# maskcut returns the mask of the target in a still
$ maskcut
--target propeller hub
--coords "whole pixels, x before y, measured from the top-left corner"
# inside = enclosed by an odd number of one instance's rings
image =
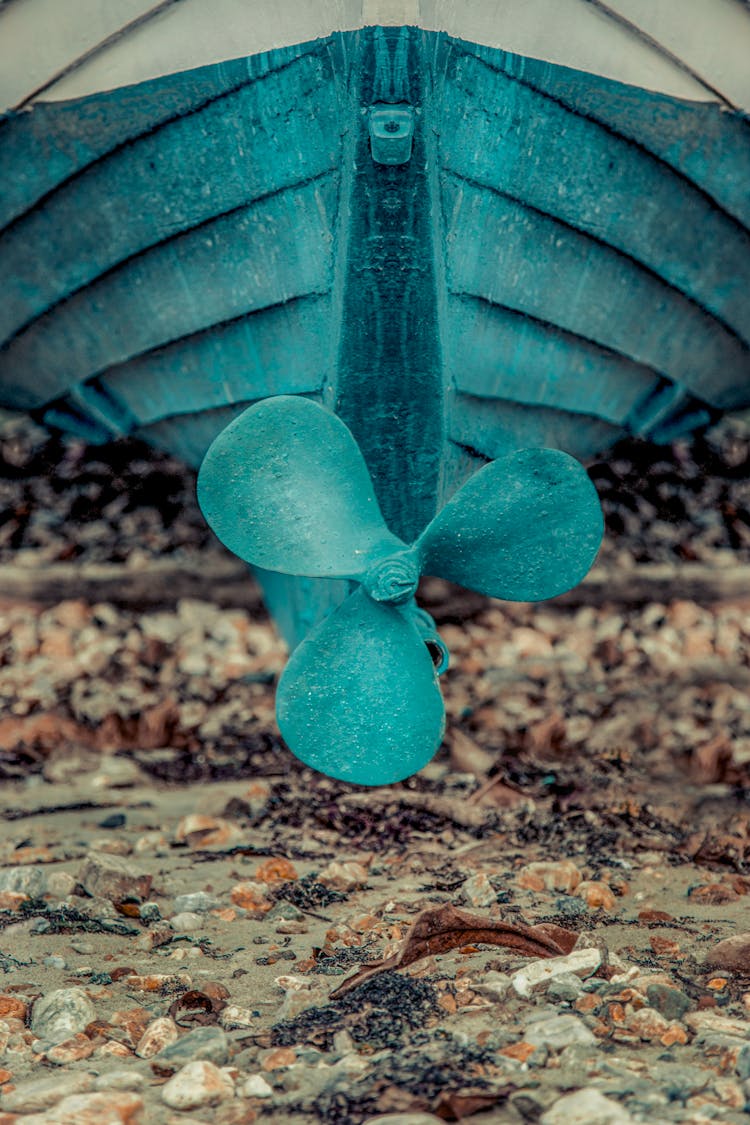
[[[367,572],[362,582],[365,591],[372,599],[378,602],[398,605],[404,603],[414,596],[419,582],[419,571],[415,561],[411,554],[404,553],[390,556],[374,564]]]

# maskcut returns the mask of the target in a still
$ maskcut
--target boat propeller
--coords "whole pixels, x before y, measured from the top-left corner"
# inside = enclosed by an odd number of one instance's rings
[[[414,601],[420,574],[435,575],[488,595],[518,602],[550,598],[576,585],[590,568],[600,544],[604,524],[597,494],[581,464],[567,454],[551,449],[524,449],[485,465],[464,484],[410,546],[388,531],[362,453],[345,422],[309,399],[279,395],[250,407],[217,436],[203,460],[198,480],[198,501],[211,528],[231,551],[250,564],[289,575],[346,579],[357,585],[345,601],[309,633],[293,652],[277,686],[277,718],[282,735],[299,760],[329,776],[369,786],[399,781],[425,766],[440,745],[446,720],[436,672],[447,666],[447,654],[431,619]]]

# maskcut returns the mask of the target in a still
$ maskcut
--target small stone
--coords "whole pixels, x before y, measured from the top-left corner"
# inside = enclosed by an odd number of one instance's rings
[[[490,970],[479,979],[473,980],[471,986],[473,991],[497,1003],[505,998],[512,983],[511,977],[507,974],[494,970]]]
[[[304,917],[303,913],[292,903],[282,900],[278,900],[273,906],[266,916],[266,920],[269,922],[285,920],[288,921],[301,921]]]
[[[500,1048],[498,1053],[504,1057],[510,1058],[522,1063],[526,1063],[535,1052],[540,1048],[536,1045],[524,1040],[520,1040],[505,1047]]]
[[[61,871],[52,871],[46,876],[47,894],[57,899],[63,899],[68,897],[73,891],[76,885],[76,880],[72,875],[67,872]]]
[[[148,899],[152,883],[152,876],[136,869],[131,861],[115,856],[98,853],[90,853],[83,865],[77,880],[90,895],[107,899],[113,902],[119,902],[126,898]]]
[[[25,1020],[27,1012],[27,1005],[23,1000],[16,996],[5,994],[0,994],[0,1019],[5,1020],[9,1018]]]
[[[257,867],[254,878],[261,883],[279,883],[298,880],[299,876],[297,870],[290,861],[282,857],[274,857],[262,863]]]
[[[585,1024],[573,1014],[562,1014],[548,1019],[543,1019],[528,1026],[524,1034],[524,1040],[536,1046],[545,1046],[554,1050],[560,1050],[572,1044],[592,1045],[597,1042],[596,1038]]]
[[[265,896],[267,889],[263,884],[249,881],[244,881],[234,885],[230,892],[230,897],[234,905],[246,910],[268,912],[272,905]]]
[[[685,993],[678,989],[664,984],[652,983],[646,987],[646,997],[650,1006],[655,1009],[669,1021],[680,1020],[684,1014],[692,1009],[694,1005],[689,996]]]
[[[46,892],[46,878],[44,872],[39,867],[11,867],[0,871],[0,891],[20,893],[34,899],[41,898]]]
[[[548,998],[552,1001],[573,1003],[585,993],[580,978],[571,973],[564,973],[551,981],[545,990]]]
[[[600,967],[602,960],[601,951],[596,947],[586,949],[578,949],[564,956],[538,960],[530,963],[512,975],[512,985],[517,994],[523,997],[529,996],[533,990],[545,988],[554,978],[570,974],[583,979],[590,976]]]
[[[750,1042],[740,1047],[735,1063],[735,1069],[740,1079],[745,1080],[750,1079]]]
[[[461,901],[475,908],[487,907],[495,903],[497,899],[497,893],[491,884],[487,875],[483,873],[478,873],[465,880],[460,889]]]
[[[661,1014],[653,1008],[645,1007],[633,1010],[632,1005],[627,1004],[625,1010],[627,1028],[644,1040],[660,1039],[669,1029],[669,1021]]]
[[[297,1057],[296,1052],[292,1047],[278,1047],[262,1053],[261,1058],[261,1063],[262,1069],[268,1072],[273,1071],[295,1065]]]
[[[93,1057],[106,1057],[113,1056],[119,1058],[130,1058],[133,1052],[125,1044],[114,1040],[110,1040],[98,1046],[94,1052]]]
[[[140,920],[146,923],[156,922],[161,920],[161,911],[159,905],[154,902],[147,902],[141,904],[139,908],[139,916]]]
[[[170,1078],[161,1091],[161,1097],[165,1104],[175,1109],[186,1110],[219,1103],[233,1095],[233,1084],[228,1075],[212,1063],[204,1060],[197,1060],[189,1063]]]
[[[264,1098],[273,1096],[273,1089],[263,1077],[261,1074],[255,1074],[248,1077],[245,1081],[241,1089],[241,1093],[243,1097],[257,1097]]]
[[[46,967],[54,969],[63,970],[67,967],[67,963],[64,958],[52,954],[51,956],[45,957],[43,963]]]
[[[45,1054],[46,1060],[55,1065],[65,1065],[88,1058],[93,1052],[95,1048],[95,1043],[80,1031],[78,1034],[48,1049]]]
[[[204,891],[199,891],[177,895],[174,900],[174,910],[176,914],[187,912],[198,914],[204,914],[219,907],[221,903],[217,897]]]
[[[190,933],[205,926],[205,920],[200,914],[189,911],[183,911],[173,916],[169,921],[169,923],[173,930]]]
[[[92,788],[101,790],[132,787],[146,780],[144,773],[136,762],[129,758],[123,757],[110,757],[104,767],[95,773],[89,782]]]
[[[733,936],[720,942],[708,953],[705,964],[710,968],[733,972],[746,976],[750,976],[750,932],[744,932]]]
[[[659,1037],[659,1042],[665,1047],[670,1047],[676,1044],[683,1045],[687,1043],[688,1039],[687,1033],[679,1024],[675,1023],[670,1025],[667,1029],[664,1034]]]
[[[73,951],[80,954],[86,955],[95,953],[96,949],[95,945],[91,942],[83,939],[74,939],[70,944]]]
[[[235,1005],[228,1005],[222,1011],[219,1018],[220,1025],[227,1030],[253,1027],[257,1024],[258,1020],[251,1009],[242,1007]]]
[[[43,1115],[34,1125],[137,1125],[143,1106],[143,1099],[137,1094],[127,1091],[109,1091],[79,1094],[64,1098],[56,1107]]]
[[[691,888],[688,893],[688,897],[693,901],[705,905],[724,905],[737,901],[740,896],[729,884],[717,883],[704,884]]]
[[[83,990],[75,988],[55,990],[35,1001],[32,1012],[31,1028],[37,1037],[54,1045],[61,1043],[81,1031],[96,1018],[95,1008]]]
[[[541,1118],[539,1125],[631,1125],[633,1119],[626,1109],[594,1088],[585,1088],[561,1097]]]
[[[160,1052],[152,1057],[152,1067],[157,1073],[164,1074],[173,1073],[179,1070],[187,1063],[195,1061],[207,1061],[222,1067],[227,1062],[229,1046],[225,1031],[217,1025],[197,1028],[163,1048]]]
[[[323,885],[332,887],[341,891],[348,892],[366,885],[369,875],[368,870],[362,865],[355,861],[348,861],[344,862],[332,861],[317,874],[317,881]]]
[[[516,877],[516,881],[520,887],[536,891],[547,890],[561,891],[570,894],[581,884],[582,875],[577,866],[570,859],[555,861],[540,861],[527,864],[520,869]]]
[[[30,901],[29,896],[21,892],[7,891],[0,891],[0,911],[14,912],[20,912],[23,904]]]
[[[227,845],[238,841],[241,837],[241,832],[237,826],[222,818],[212,817],[194,813],[182,818],[178,824],[175,833],[175,838],[177,842],[185,843],[193,849]]]
[[[166,989],[184,987],[189,988],[192,984],[192,979],[187,973],[177,973],[173,974],[133,974],[123,978],[123,982],[127,988],[134,991],[149,992],[156,992]]]
[[[137,1056],[144,1059],[149,1059],[179,1039],[179,1030],[174,1020],[169,1017],[159,1017],[149,1024],[138,1042],[134,1052]]]
[[[3,1097],[2,1108],[10,1112],[30,1113],[44,1110],[54,1105],[67,1096],[81,1093],[90,1089],[93,1081],[92,1076],[80,1071],[45,1075],[44,1077],[31,1079],[17,1085],[15,1089]]]
[[[152,1013],[142,1006],[128,1009],[115,1011],[110,1018],[110,1023],[115,1027],[122,1029],[124,1039],[129,1047],[134,1048],[140,1040],[153,1017]]]
[[[126,1069],[110,1071],[97,1077],[94,1082],[95,1091],[114,1090],[130,1091],[141,1089],[145,1084],[146,1080],[144,1074],[130,1067]]]
[[[602,881],[582,881],[575,890],[575,896],[584,901],[590,909],[602,909],[610,912],[615,908],[617,899],[609,885]]]
[[[704,1032],[713,1032],[730,1036],[737,1036],[750,1039],[750,1022],[736,1017],[719,1015],[715,1010],[708,1009],[690,1012],[685,1015],[683,1022],[693,1030],[699,1033]]]

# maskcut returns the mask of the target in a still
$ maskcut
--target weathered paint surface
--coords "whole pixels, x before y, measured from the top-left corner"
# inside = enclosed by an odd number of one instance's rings
[[[1,222],[0,399],[100,439],[135,431],[197,464],[220,429],[249,403],[275,394],[302,394],[339,412],[361,445],[389,526],[409,541],[478,464],[524,446],[555,446],[584,458],[628,431],[661,437],[750,400],[750,196],[750,131],[744,118],[716,106],[684,103],[604,79],[414,29],[370,29],[180,74],[66,104],[42,105],[0,121]],[[345,584],[267,575],[270,600],[288,636],[295,639],[341,598]]]

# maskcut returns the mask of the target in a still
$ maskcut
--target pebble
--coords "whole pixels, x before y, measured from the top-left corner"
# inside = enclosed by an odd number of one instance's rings
[[[271,908],[271,904],[266,897],[267,889],[265,885],[254,881],[242,881],[231,887],[230,898],[234,905],[246,910],[260,910],[267,913]]]
[[[54,1105],[67,1096],[81,1093],[91,1088],[93,1079],[90,1074],[80,1071],[79,1072],[54,1073],[20,1083],[14,1090],[4,1096],[2,1100],[2,1109],[9,1112],[28,1113],[44,1110]]]
[[[248,1077],[243,1084],[241,1091],[242,1096],[247,1097],[257,1097],[264,1098],[272,1096],[273,1089],[261,1074],[255,1074]]]
[[[84,1032],[80,1032],[74,1036],[46,1050],[45,1055],[46,1060],[54,1065],[61,1066],[88,1058],[94,1051],[96,1045]]]
[[[143,1108],[143,1099],[136,1093],[125,1091],[110,1091],[78,1094],[66,1097],[51,1109],[28,1120],[30,1125],[135,1125]]]
[[[497,893],[491,884],[487,875],[483,873],[479,873],[470,877],[462,884],[460,892],[462,901],[470,906],[478,908],[490,906],[497,901]]]
[[[169,1017],[159,1017],[149,1024],[135,1047],[135,1054],[140,1058],[149,1059],[178,1040],[180,1032],[175,1021]]]
[[[0,891],[5,892],[21,893],[31,898],[41,898],[47,890],[45,873],[39,868],[30,866],[28,867],[12,867],[0,871]]]
[[[683,1015],[694,1007],[694,1003],[687,994],[676,988],[664,984],[652,983],[646,987],[646,997],[650,1006],[658,1011],[668,1020],[672,1021],[681,1019]]]
[[[570,860],[561,860],[557,861],[538,861],[524,865],[519,871],[516,877],[516,881],[520,887],[536,891],[547,890],[560,891],[571,894],[578,887],[582,880],[582,875],[578,867]]]
[[[140,920],[147,923],[156,922],[161,919],[161,911],[159,905],[154,902],[147,902],[140,905],[139,910],[139,916]]]
[[[209,1026],[197,1028],[163,1048],[159,1053],[152,1058],[152,1066],[161,1073],[175,1072],[189,1062],[198,1061],[207,1061],[222,1067],[227,1061],[229,1046],[225,1031],[219,1027]]]
[[[170,1078],[161,1091],[161,1097],[166,1105],[179,1110],[192,1109],[221,1102],[233,1094],[233,1084],[230,1077],[211,1062],[203,1060],[197,1060],[189,1063]]]
[[[583,900],[591,910],[602,909],[608,911],[615,909],[617,900],[609,884],[601,881],[591,881],[587,880],[580,883],[574,892],[577,897]]]
[[[76,880],[72,875],[67,872],[61,871],[51,871],[46,876],[46,889],[48,894],[58,899],[63,899],[69,896],[73,891],[76,885]]]
[[[151,875],[138,870],[131,861],[115,855],[92,852],[87,857],[78,875],[78,881],[90,895],[107,899],[113,902],[118,902],[129,897],[144,899],[149,897],[153,879]]]
[[[203,914],[220,907],[220,900],[212,894],[202,891],[177,895],[174,900],[174,910],[177,915],[184,913]]]
[[[557,977],[573,974],[577,977],[584,978],[591,976],[601,965],[602,955],[598,948],[578,949],[564,956],[538,960],[530,963],[512,975],[512,987],[519,996],[528,997],[535,989],[542,989]]]
[[[42,1040],[54,1045],[69,1039],[84,1028],[95,1019],[96,1012],[93,1004],[84,991],[76,988],[68,988],[55,990],[34,1002],[31,1024],[32,1031]]]
[[[205,919],[198,913],[189,911],[183,911],[173,916],[169,921],[169,924],[173,930],[190,933],[195,930],[205,927]]]
[[[146,1083],[145,1075],[132,1067],[111,1071],[97,1077],[94,1082],[95,1091],[114,1090],[130,1091],[141,1089]]]
[[[180,843],[186,843],[190,849],[199,849],[215,846],[224,846],[239,841],[242,835],[238,826],[222,818],[210,817],[202,814],[194,813],[186,816],[179,822],[175,831],[175,840]]]
[[[572,973],[564,973],[550,981],[545,990],[548,998],[553,1001],[572,1003],[585,993],[580,978]]]
[[[317,879],[322,885],[332,887],[341,891],[348,892],[366,885],[369,875],[367,868],[355,861],[332,861],[318,873]]]
[[[220,1025],[224,1028],[228,1030],[247,1028],[257,1025],[258,1019],[251,1009],[233,1005],[228,1005],[222,1011],[219,1018]]]
[[[582,1020],[571,1014],[564,1013],[559,1015],[541,1019],[529,1025],[524,1033],[524,1040],[535,1046],[545,1046],[554,1050],[560,1050],[572,1044],[593,1045],[597,1043],[596,1038]]]
[[[561,1097],[540,1119],[539,1125],[629,1125],[634,1121],[626,1109],[594,1088],[585,1088]]]
[[[744,932],[732,936],[718,943],[708,954],[705,962],[708,967],[734,972],[750,977],[750,932]]]
[[[477,980],[472,980],[471,988],[475,992],[493,1001],[500,1001],[504,999],[512,985],[512,980],[509,975],[495,970],[489,970],[481,975]]]

